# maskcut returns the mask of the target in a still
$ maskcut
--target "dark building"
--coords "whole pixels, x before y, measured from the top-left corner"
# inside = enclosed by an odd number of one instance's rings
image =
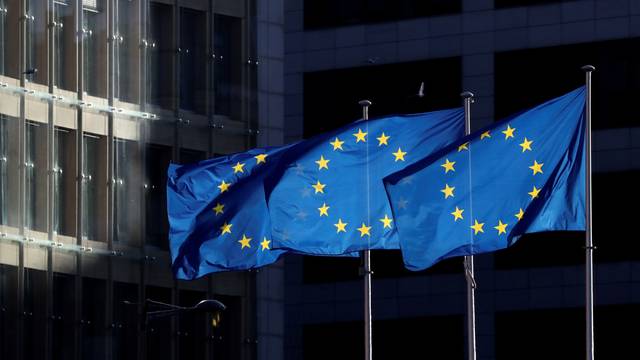
[[[360,118],[359,99],[371,99],[370,116],[423,111],[462,105],[461,91],[473,91],[476,102],[471,106],[473,130],[585,84],[581,65],[593,64],[597,69],[593,76],[593,158],[595,270],[595,347],[597,358],[623,358],[636,353],[630,329],[640,320],[640,257],[634,209],[640,198],[640,120],[634,103],[640,94],[640,0],[563,1],[559,0],[394,0],[327,1],[323,0],[285,0],[285,138],[289,141],[304,138]],[[508,250],[476,256],[478,359],[532,359],[547,358],[580,359],[585,357],[584,262],[584,232],[528,235]],[[373,252],[373,351],[375,359],[424,358],[463,359],[466,342],[466,285],[461,258],[447,260],[418,274],[405,270],[398,251]],[[291,256],[286,257],[285,359],[363,358],[363,289],[358,260]],[[424,82],[424,97],[415,96]]]
[[[192,282],[175,281],[170,268],[165,187],[167,166],[170,162],[185,163],[259,146],[283,144],[283,3],[251,0],[0,0],[0,359],[277,359],[283,347],[283,270],[276,265],[262,271],[217,274]],[[144,298],[189,307],[206,298],[217,298],[229,307],[216,327],[209,317],[180,316],[143,324],[141,320]]]

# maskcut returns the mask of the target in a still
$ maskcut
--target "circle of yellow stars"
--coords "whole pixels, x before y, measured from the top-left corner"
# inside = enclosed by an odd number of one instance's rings
[[[445,200],[451,197],[455,197],[455,187],[451,186],[446,182],[443,188],[439,190],[442,194]],[[510,224],[499,218],[497,224],[493,227],[499,236],[503,234],[507,234],[507,228]],[[532,175],[544,174],[543,168],[544,164],[536,159],[532,163],[528,168],[532,170]],[[484,230],[485,223],[474,219],[473,223],[470,227],[474,235],[485,232]],[[445,173],[455,172],[455,166],[456,162],[445,158],[444,162],[440,165]],[[526,137],[518,144],[522,152],[532,151],[532,146],[535,142]],[[504,140],[515,139],[516,129],[509,124],[501,133],[504,134]],[[450,213],[454,222],[464,219],[464,210],[456,206],[454,211]],[[541,190],[534,185],[531,191],[527,193],[530,197],[531,201],[538,198]],[[481,133],[479,139],[481,141],[492,138],[491,129]],[[516,222],[521,221],[526,211],[521,208],[514,215]],[[470,142],[466,142],[458,146],[458,152],[469,150]]]

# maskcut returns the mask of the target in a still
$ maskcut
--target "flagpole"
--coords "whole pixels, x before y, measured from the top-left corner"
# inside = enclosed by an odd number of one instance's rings
[[[467,285],[467,336],[468,360],[476,360],[476,326],[475,303],[475,290],[476,286],[474,272],[474,258],[472,255],[464,257],[465,274]],[[463,99],[464,105],[465,127],[465,135],[469,135],[471,131],[471,121],[470,110],[474,95],[472,92],[466,91],[460,94]]]
[[[591,119],[592,73],[596,68],[591,65],[586,65],[581,68],[585,72],[586,78],[586,100],[585,104],[586,124],[585,140],[586,148],[585,204],[586,224],[585,222],[586,234],[585,244],[586,258],[585,266],[586,294],[585,302],[586,310],[586,360],[594,360],[594,330],[593,315],[594,309],[593,298],[594,294],[593,285],[593,252],[594,248],[592,238],[592,187],[591,182],[592,174],[591,151]]]
[[[362,252],[363,264],[364,288],[364,324],[365,356],[365,360],[372,360],[372,307],[371,296],[372,274],[371,267],[370,250],[365,250]],[[364,122],[368,120],[368,109],[372,102],[368,100],[363,100],[358,102],[360,106],[362,106],[363,118]]]

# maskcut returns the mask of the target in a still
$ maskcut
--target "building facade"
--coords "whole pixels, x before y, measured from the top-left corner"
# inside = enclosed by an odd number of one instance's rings
[[[281,0],[0,0],[0,359],[275,359],[283,357],[283,269],[276,265],[258,272],[222,273],[191,282],[176,281],[171,274],[166,209],[166,169],[169,162],[188,163],[257,146],[283,144],[284,84],[283,5]],[[181,316],[148,322],[141,321],[145,299],[191,307],[206,298],[216,298],[228,306],[219,324],[210,317]]]
[[[462,106],[461,91],[472,91],[476,97],[471,109],[473,130],[584,85],[585,77],[580,66],[595,64],[593,110],[594,219],[595,267],[595,347],[598,358],[624,358],[636,353],[633,336],[622,329],[633,326],[640,319],[640,259],[633,213],[640,194],[635,185],[640,179],[640,119],[633,103],[640,92],[640,0],[440,0],[350,1],[292,0],[285,1],[285,139],[292,142],[358,119],[362,113],[357,101],[369,98],[373,103],[369,110],[370,117]],[[585,358],[584,267],[584,232],[529,235],[512,248],[494,254],[476,255],[478,359]],[[461,258],[446,260],[426,271],[414,273],[404,270],[399,252],[385,251],[372,253],[373,287],[373,352],[376,359],[417,358],[461,359],[466,354],[466,282]],[[286,257],[285,359],[363,358],[363,289],[358,260],[291,256]],[[417,96],[422,83],[424,97]]]

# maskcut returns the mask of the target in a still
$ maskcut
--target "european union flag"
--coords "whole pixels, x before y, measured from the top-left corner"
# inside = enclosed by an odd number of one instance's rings
[[[585,224],[585,115],[585,88],[579,89],[500,122],[464,138],[438,155],[428,157],[385,179],[385,184],[392,206],[405,264],[410,270],[422,270],[445,258],[489,252],[508,247],[525,233],[559,230],[585,230]]]
[[[322,255],[334,255],[351,253],[366,249],[398,249],[399,245],[391,210],[382,179],[415,161],[439,150],[464,135],[464,111],[460,108],[420,114],[389,117],[352,123],[339,129],[302,142],[287,149],[277,170],[265,183],[273,237],[273,247],[287,249],[300,253]]]
[[[258,149],[205,161],[191,165],[170,165],[168,172],[167,194],[168,200],[168,214],[170,226],[170,246],[174,276],[180,279],[194,279],[210,273],[229,270],[242,270],[260,267],[275,262],[284,251],[271,249],[271,227],[263,184],[265,177],[269,175],[270,164],[275,164],[288,147],[279,148]]]

